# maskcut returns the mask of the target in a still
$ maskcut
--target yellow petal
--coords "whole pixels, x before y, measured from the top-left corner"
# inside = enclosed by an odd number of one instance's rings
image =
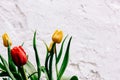
[[[49,46],[48,51],[50,52],[53,46],[54,42],[52,41]]]
[[[4,33],[2,36],[3,41],[3,45],[6,47],[8,47],[8,41],[11,47],[12,43],[12,42],[7,33]]]
[[[63,32],[60,30],[61,31],[56,30],[52,36],[52,40],[56,43],[60,43],[62,40],[63,36]]]

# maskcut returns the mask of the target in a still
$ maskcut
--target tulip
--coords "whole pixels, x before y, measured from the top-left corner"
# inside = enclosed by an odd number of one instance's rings
[[[11,54],[13,61],[14,62],[16,66],[22,66],[27,63],[27,59],[28,61],[26,54],[26,53],[22,47],[23,46],[18,46],[20,47],[15,47],[12,49],[11,50]]]
[[[50,52],[53,46],[54,42],[52,41],[49,46],[48,49],[49,53]]]
[[[7,33],[4,33],[2,36],[4,46],[7,47],[9,46],[7,45],[10,45],[11,47],[12,43],[12,42]],[[8,44],[8,43],[9,43],[9,44]]]
[[[60,43],[62,40],[63,36],[63,32],[60,30],[56,30],[52,36],[52,38],[53,42],[58,43]]]

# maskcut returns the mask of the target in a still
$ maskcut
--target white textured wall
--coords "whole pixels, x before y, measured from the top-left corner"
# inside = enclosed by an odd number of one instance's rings
[[[68,34],[72,36],[73,36],[70,54],[70,59],[69,66],[67,69],[66,74],[70,73],[72,74],[76,74],[79,76],[80,80],[120,80],[120,26],[120,0],[0,0],[0,37],[4,32],[8,32],[13,42],[13,46],[18,45],[20,45],[24,40],[25,44],[24,47],[29,55],[29,59],[30,59],[34,62],[35,58],[33,57],[34,55],[32,47],[32,39],[34,31],[35,30],[37,30],[37,40],[39,51],[39,55],[43,63],[44,60],[45,52],[45,46],[43,46],[42,40],[44,40],[49,44],[51,40],[51,35],[55,29],[62,29],[64,32],[64,34]],[[1,54],[6,56],[6,52],[5,54],[6,49],[3,47],[1,37],[0,40],[1,43],[0,48],[0,52]]]

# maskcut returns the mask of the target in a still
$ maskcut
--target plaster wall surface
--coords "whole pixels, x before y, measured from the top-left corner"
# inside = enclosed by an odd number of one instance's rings
[[[1,37],[4,32],[7,32],[12,39],[13,43],[12,47],[18,45],[22,44],[22,42],[25,42],[24,47],[26,51],[29,56],[29,59],[35,64],[34,52],[32,48],[32,42],[33,34],[36,29],[37,33],[37,46],[39,49],[39,55],[43,64],[45,56],[45,47],[42,41],[43,40],[48,44],[48,46],[51,41],[51,36],[54,31],[54,30],[59,29],[63,30],[64,34],[66,35],[68,34],[73,37],[71,45],[70,54],[70,59],[69,64],[65,73],[67,75],[71,75],[75,74],[79,76],[79,80],[120,80],[120,26],[120,0],[0,0],[0,35]],[[6,48],[4,48],[2,44],[2,40],[0,37],[0,54],[4,55],[4,57],[7,57]]]

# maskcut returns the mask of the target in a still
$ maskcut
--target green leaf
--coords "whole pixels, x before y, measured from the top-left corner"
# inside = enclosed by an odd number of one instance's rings
[[[29,61],[27,61],[27,62],[24,66],[25,71],[30,75],[36,72],[37,72],[35,68],[31,62]],[[38,75],[36,74],[33,75],[28,77],[32,80],[37,80],[38,79]]]
[[[72,76],[70,80],[78,80],[78,77],[76,76]]]
[[[61,78],[67,66],[69,58],[69,53],[70,45],[72,37],[70,37],[67,47],[64,57],[62,64],[60,68],[60,69],[57,80],[61,80]]]
[[[7,76],[9,76],[7,72],[2,71],[0,74],[0,77]]]
[[[5,59],[0,55],[0,58],[6,69],[6,70],[11,78],[12,80],[16,80],[14,76],[10,70],[7,63]]]
[[[21,45],[22,47],[24,45],[24,41]]]
[[[14,72],[13,74],[17,80],[23,80],[21,76],[22,75],[17,74],[19,73]]]
[[[1,78],[4,80],[10,80],[7,78]]]
[[[46,70],[44,66],[41,66],[41,70],[44,74],[46,71]]]
[[[15,72],[13,72],[14,77],[18,80],[23,80],[19,74]],[[9,76],[8,72],[1,71],[3,72],[0,73],[0,77],[4,77]],[[8,79],[7,78],[7,80],[8,80]]]
[[[66,39],[68,35],[64,38],[64,39],[61,46],[60,51],[56,60],[56,63],[57,65],[61,57],[63,50],[63,46]]]
[[[9,44],[7,48],[8,50],[8,61],[10,70],[14,72],[17,72],[16,67],[12,59],[10,46],[9,41],[8,44]]]
[[[48,80],[49,73],[48,68],[48,61],[50,56],[49,53],[47,44],[43,41],[46,47],[46,51],[47,49],[46,54],[45,63],[45,67],[43,66],[41,66],[41,69],[46,75],[47,80]]]
[[[38,80],[40,79],[41,75],[41,68],[40,61],[37,49],[36,44],[36,31],[35,31],[33,39],[33,46],[35,53],[36,61],[38,74]]]
[[[6,70],[4,65],[0,62],[0,68],[5,71]]]
[[[46,43],[45,42],[44,40],[43,42],[46,47],[48,53],[48,47]]]
[[[49,55],[48,47],[46,43],[43,41],[44,45],[45,44],[47,52],[46,50],[46,54],[45,63],[45,68],[47,76],[49,76],[48,67],[48,61],[50,56]],[[42,71],[42,68],[41,69]]]
[[[78,77],[75,75],[71,77],[69,76],[63,76],[62,75],[61,80],[78,80]]]
[[[46,78],[48,80],[49,80],[48,77],[46,70],[47,69],[43,66],[41,66],[41,70],[44,74],[45,72]]]

